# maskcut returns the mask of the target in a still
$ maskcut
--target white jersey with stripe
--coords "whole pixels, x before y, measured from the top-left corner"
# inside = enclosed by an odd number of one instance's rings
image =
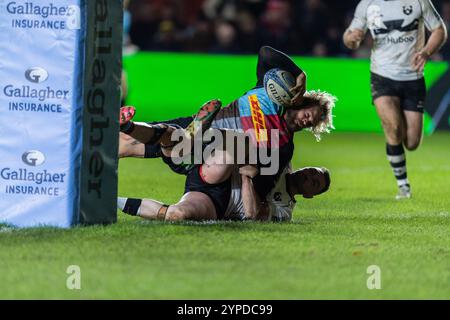
[[[354,17],[350,25],[349,30],[362,29],[365,33],[369,28],[374,42],[371,57],[371,71],[376,74],[393,80],[402,81],[416,80],[423,77],[423,72],[419,73],[413,69],[411,63],[414,55],[424,47],[425,43],[425,27],[431,31],[443,25],[443,21],[434,7],[430,0],[361,0],[356,9]]]
[[[287,187],[287,181],[286,177],[291,171],[291,166],[289,165],[281,174],[274,189],[270,192],[266,198],[267,203],[269,207],[270,220],[275,221],[292,221],[292,215],[296,202],[294,198],[289,194]]]
[[[241,220],[245,217],[245,212],[242,195],[242,180],[237,167],[233,172],[231,176],[231,190],[229,202],[224,216],[226,219]]]
[[[284,169],[277,182],[276,185],[267,196],[266,200],[269,207],[270,218],[269,219],[273,221],[290,221],[292,218],[292,214],[296,201],[288,194],[287,187],[286,175],[291,172],[290,164],[288,167]],[[242,195],[242,180],[237,168],[231,176],[231,191],[229,203],[225,214],[225,218],[232,219],[241,219],[245,216],[245,212]]]

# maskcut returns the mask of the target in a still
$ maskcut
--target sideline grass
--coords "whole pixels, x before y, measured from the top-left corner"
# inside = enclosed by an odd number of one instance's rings
[[[409,174],[413,189],[413,199],[399,202],[394,200],[395,182],[385,157],[382,136],[369,134],[335,133],[325,137],[321,143],[315,143],[311,135],[304,132],[297,137],[294,167],[313,165],[327,166],[332,172],[332,187],[329,193],[309,201],[299,199],[293,222],[288,224],[240,223],[169,224],[143,221],[119,214],[119,223],[111,226],[60,230],[51,228],[20,230],[0,227],[0,298],[47,298],[194,299],[374,299],[427,298],[450,299],[450,135],[442,133],[427,137],[419,150],[407,155]],[[176,201],[182,194],[184,179],[168,171],[159,160],[121,159],[119,191],[121,195],[156,198],[170,203]],[[366,270],[371,264],[381,267],[382,290],[368,290]],[[81,269],[81,290],[70,291],[66,287],[68,265],[79,265]]]

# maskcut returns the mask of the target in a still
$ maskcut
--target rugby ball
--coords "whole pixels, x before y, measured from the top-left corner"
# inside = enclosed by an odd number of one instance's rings
[[[294,87],[296,83],[294,76],[290,73],[286,71],[276,68],[270,70],[265,74],[264,79],[264,87],[269,98],[276,104],[280,106],[291,106],[291,100],[295,94],[290,93],[290,89]]]

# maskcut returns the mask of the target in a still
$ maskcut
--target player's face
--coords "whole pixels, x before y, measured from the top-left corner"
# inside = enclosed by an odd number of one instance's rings
[[[308,106],[305,108],[298,110],[291,109],[287,110],[286,117],[287,124],[290,131],[293,132],[299,131],[305,128],[313,127],[319,123],[321,116],[321,109],[319,105],[314,105],[312,106]]]
[[[306,168],[302,170],[303,181],[302,185],[303,197],[306,198],[311,198],[320,193],[325,189],[327,183],[326,181],[325,174],[322,169],[318,168]]]

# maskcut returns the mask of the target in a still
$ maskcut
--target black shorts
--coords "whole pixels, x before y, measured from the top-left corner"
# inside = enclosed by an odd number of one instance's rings
[[[423,113],[424,111],[424,104],[426,93],[426,87],[424,78],[408,81],[398,81],[383,77],[375,73],[371,73],[371,87],[372,101],[381,96],[394,96],[399,98],[401,107],[403,110],[412,111]]]
[[[175,173],[183,175],[188,175],[192,168],[196,166],[197,165],[191,164],[177,164],[173,162],[172,158],[168,157],[161,153],[161,157],[164,163],[167,164],[170,169]]]
[[[147,124],[166,124],[170,126],[175,127],[179,129],[186,129],[193,120],[193,116],[190,117],[184,117],[170,120],[161,122],[150,122]],[[157,158],[161,157],[161,148],[159,144],[158,145],[146,144],[145,147],[145,153],[144,158]]]
[[[201,169],[201,165],[196,165],[188,174],[186,179],[185,188],[185,194],[189,192],[200,192],[207,195],[212,201],[215,207],[218,220],[219,219],[223,219],[225,215],[228,204],[230,199],[231,191],[231,178],[222,183],[218,184],[209,184],[204,181],[203,180],[200,174]]]

